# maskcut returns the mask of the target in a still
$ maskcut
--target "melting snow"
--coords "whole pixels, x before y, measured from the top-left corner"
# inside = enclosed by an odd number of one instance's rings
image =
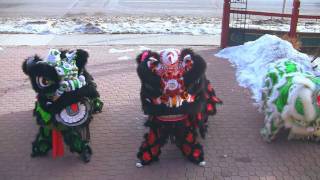
[[[311,70],[311,63],[312,57],[309,56],[294,49],[290,43],[281,39],[276,36],[272,35],[265,35],[254,41],[248,42],[243,45],[232,47],[226,48],[217,53],[216,56],[227,59],[236,67],[236,76],[239,83],[242,87],[250,88],[253,94],[253,97],[258,103],[261,99],[260,89],[262,88],[263,79],[270,63],[284,58],[288,58],[298,62],[302,64],[307,70]]]

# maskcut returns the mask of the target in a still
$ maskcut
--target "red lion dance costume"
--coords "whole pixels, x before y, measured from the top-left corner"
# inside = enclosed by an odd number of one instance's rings
[[[215,96],[215,91],[205,76],[206,64],[202,57],[196,54],[190,49],[184,49],[181,51],[174,49],[161,50],[160,54],[150,51],[145,51],[138,55],[136,60],[138,64],[137,71],[139,77],[141,81],[141,89],[140,96],[144,113],[148,115],[148,119],[145,125],[150,128],[148,133],[145,136],[137,156],[140,161],[136,165],[138,168],[158,160],[161,152],[161,148],[169,139],[176,144],[179,149],[181,149],[183,155],[187,157],[191,162],[203,166],[205,165],[203,147],[197,141],[198,131],[203,139],[207,130],[207,124],[208,116],[216,114],[216,105],[223,102]]]

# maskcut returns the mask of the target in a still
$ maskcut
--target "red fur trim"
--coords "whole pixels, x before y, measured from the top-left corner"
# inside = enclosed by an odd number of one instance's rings
[[[220,99],[215,96],[212,96],[211,98],[213,102],[220,103],[222,102]]]
[[[186,119],[184,123],[186,127],[190,127],[191,125],[191,121],[190,123],[189,119]]]
[[[197,115],[197,119],[198,121],[202,120],[202,113],[198,113]]]
[[[144,152],[142,158],[144,161],[150,161],[151,160],[151,156],[148,152]]]
[[[207,104],[207,111],[210,112],[214,109],[213,108],[212,104]]]
[[[152,131],[150,131],[148,135],[148,142],[150,145],[154,144],[156,137],[155,133]]]
[[[147,143],[145,141],[142,145],[142,148],[146,148],[147,147]]]
[[[194,139],[193,134],[192,133],[188,133],[186,137],[186,141],[190,143],[192,143]]]
[[[197,159],[198,157],[199,159],[199,157],[201,153],[202,152],[198,149],[195,149],[193,153],[193,157]]]
[[[183,144],[182,147],[182,151],[183,151],[185,155],[190,155],[191,151],[191,147],[189,145],[185,144]]]
[[[157,145],[153,147],[152,146],[151,151],[152,155],[154,156],[158,155],[159,151],[159,145]]]
[[[211,84],[209,83],[207,87],[208,91],[211,92],[213,91],[213,88]]]
[[[205,98],[208,99],[210,98],[208,93],[205,93]]]

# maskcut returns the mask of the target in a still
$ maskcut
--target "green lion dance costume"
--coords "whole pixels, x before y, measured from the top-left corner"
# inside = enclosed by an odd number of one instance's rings
[[[89,143],[90,138],[89,125],[93,114],[102,110],[103,103],[99,99],[99,94],[96,89],[96,85],[93,81],[92,77],[85,68],[85,64],[87,63],[88,55],[86,51],[79,49],[75,51],[62,51],[51,49],[48,56],[45,60],[40,59],[37,55],[27,58],[23,63],[22,68],[25,74],[29,76],[33,88],[37,94],[37,100],[35,104],[35,108],[33,114],[40,128],[35,140],[32,144],[32,157],[41,156],[46,155],[52,148],[53,157],[62,156],[64,152],[63,141],[70,147],[70,151],[79,153],[81,158],[85,162],[89,162],[92,152]]]
[[[299,63],[287,59],[283,59],[271,64],[265,78],[264,85],[262,92],[262,109],[265,114],[265,124],[261,131],[261,133],[265,140],[270,142],[275,138],[277,134],[283,127],[290,130],[288,139],[301,139],[310,138],[318,141],[320,136],[320,77],[315,76],[312,72],[306,71]]]

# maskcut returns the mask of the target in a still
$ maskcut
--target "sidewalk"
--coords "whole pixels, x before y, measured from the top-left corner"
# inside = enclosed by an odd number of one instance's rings
[[[83,45],[87,46],[96,45],[152,45],[156,44],[159,45],[192,45],[196,46],[201,45],[214,45],[218,46],[220,43],[220,35],[200,35],[196,36],[192,35],[152,34],[93,34],[91,35],[87,34],[59,35],[46,35],[24,34],[0,34],[0,46],[17,46],[21,45],[40,46],[47,45],[51,46],[72,45]]]
[[[142,42],[143,38],[138,38],[137,43],[130,45],[120,44],[109,46],[102,43],[97,46],[88,46],[99,40],[99,35],[96,39],[74,38],[82,42],[93,42],[82,46],[62,46],[60,42],[72,42],[60,38],[57,48],[83,48],[89,51],[90,56],[87,68],[95,79],[105,105],[102,113],[96,115],[91,125],[91,134],[93,153],[91,163],[83,164],[76,154],[70,154],[67,149],[64,157],[52,160],[51,156],[31,159],[31,143],[34,139],[37,132],[36,122],[32,118],[32,110],[35,95],[26,76],[22,73],[21,66],[23,59],[36,53],[43,57],[55,41],[47,39],[47,46],[6,46],[10,45],[23,45],[1,41],[4,36],[0,36],[1,45],[0,56],[1,75],[0,82],[0,139],[0,180],[8,180],[45,180],[55,179],[76,180],[110,180],[145,180],[162,179],[183,180],[188,179],[193,180],[248,179],[252,180],[297,179],[320,179],[320,149],[318,144],[298,141],[287,141],[284,136],[278,138],[277,141],[269,144],[263,141],[259,134],[259,130],[263,124],[263,117],[252,104],[249,90],[239,87],[235,79],[234,70],[227,61],[222,60],[213,56],[218,50],[216,46],[183,46],[191,47],[207,61],[207,76],[211,81],[216,90],[217,95],[224,101],[224,105],[219,107],[217,115],[209,119],[209,126],[207,138],[201,141],[205,151],[206,167],[195,166],[183,158],[179,150],[173,144],[167,144],[162,150],[160,161],[152,165],[139,169],[135,167],[136,153],[146,129],[143,127],[144,117],[140,108],[139,92],[140,82],[137,76],[134,58],[142,49],[147,48],[158,50],[169,47],[168,45],[150,45],[139,46],[138,42]],[[21,35],[21,42],[25,42],[31,35]],[[121,39],[120,34],[118,39],[111,42],[129,42]],[[170,47],[182,48],[182,46],[172,45]],[[104,40],[102,35],[100,41]],[[133,38],[131,42],[136,42]]]

